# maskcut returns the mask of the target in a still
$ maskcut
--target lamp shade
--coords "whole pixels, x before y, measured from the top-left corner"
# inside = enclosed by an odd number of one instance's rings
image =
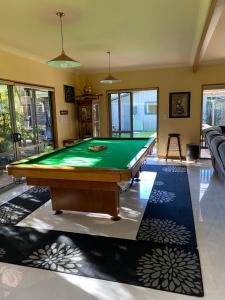
[[[100,83],[104,83],[109,84],[117,83],[121,82],[121,80],[114,77],[113,77],[110,73],[107,77],[100,81]]]
[[[63,68],[70,68],[79,67],[81,64],[77,61],[73,60],[73,59],[66,55],[64,51],[62,51],[61,55],[58,56],[51,60],[47,62],[48,65],[52,67]]]

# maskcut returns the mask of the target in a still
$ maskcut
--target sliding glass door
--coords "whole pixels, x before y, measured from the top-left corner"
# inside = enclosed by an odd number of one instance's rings
[[[46,90],[30,88],[22,85],[14,85],[0,84],[0,188],[12,183],[12,178],[6,174],[6,165],[16,160],[22,159],[36,154],[42,152],[48,151],[54,147],[53,129],[52,120],[52,113],[51,92]]]
[[[37,138],[38,150],[39,152],[43,152],[47,150],[53,149],[54,145],[53,128],[52,116],[51,101],[50,92],[46,91],[35,90],[35,101],[36,122],[37,128]]]
[[[113,91],[108,93],[110,112],[109,110],[110,128],[110,134],[114,137],[156,137],[157,133],[157,89],[153,89],[149,90],[133,91],[121,92],[117,92]]]
[[[131,100],[131,93],[116,93],[114,94],[109,94],[111,105],[111,128],[112,136],[115,137],[130,137],[132,136],[132,132],[131,107],[132,109]]]
[[[36,117],[32,90],[30,89],[19,86],[15,86],[13,90],[14,92],[15,119],[17,131],[20,135],[17,147],[17,155],[20,159],[37,154],[38,152],[37,138]]]
[[[12,123],[12,117],[10,104],[9,97],[9,88],[8,86],[4,84],[0,84],[0,188],[13,182],[12,177],[7,175],[6,169],[6,165],[14,161],[15,157],[15,154],[13,141],[12,136],[13,132]]]
[[[18,144],[18,154],[19,158],[23,158],[34,155],[38,153],[46,151],[53,147],[53,137],[52,116],[51,103],[50,92],[46,91],[30,89],[26,87],[20,86],[14,86],[14,93],[15,117],[17,130],[20,136],[20,140]]]
[[[157,90],[155,89],[153,90],[139,91],[133,92],[133,136],[136,137],[156,137],[157,133]]]

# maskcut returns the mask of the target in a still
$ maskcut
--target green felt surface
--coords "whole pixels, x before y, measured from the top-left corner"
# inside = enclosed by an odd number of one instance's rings
[[[106,168],[127,169],[127,166],[129,163],[146,144],[153,139],[149,139],[93,139],[81,142],[81,143],[73,145],[67,148],[63,148],[59,150],[54,151],[46,155],[43,155],[34,159],[28,160],[25,164],[39,165],[60,166],[76,166],[85,167],[102,168]],[[90,146],[97,146],[102,145],[108,147],[102,151],[96,152],[91,151],[87,148]]]

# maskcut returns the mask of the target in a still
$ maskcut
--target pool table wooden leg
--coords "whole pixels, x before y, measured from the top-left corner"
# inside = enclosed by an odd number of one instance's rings
[[[140,181],[140,177],[141,167],[139,170],[135,175],[134,180],[135,182],[139,182]]]
[[[137,182],[141,181],[140,180],[139,176],[140,178],[141,166],[138,171],[137,171],[135,175],[132,179],[130,184],[129,187],[132,187],[134,181]]]
[[[111,219],[113,221],[117,221],[121,220],[121,217],[117,215],[118,216],[112,216]]]

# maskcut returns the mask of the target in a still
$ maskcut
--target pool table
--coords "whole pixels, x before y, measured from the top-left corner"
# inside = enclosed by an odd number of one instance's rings
[[[111,215],[113,220],[119,219],[118,215],[119,211],[119,187],[118,183],[122,181],[128,181],[136,177],[143,162],[151,151],[155,142],[155,138],[92,138],[83,140],[71,145],[42,154],[25,159],[8,165],[8,174],[17,177],[26,177],[28,185],[46,186],[50,187],[51,193],[52,207],[58,214],[65,210],[87,212],[102,213]],[[91,151],[89,147],[104,146],[105,149],[98,151]]]

